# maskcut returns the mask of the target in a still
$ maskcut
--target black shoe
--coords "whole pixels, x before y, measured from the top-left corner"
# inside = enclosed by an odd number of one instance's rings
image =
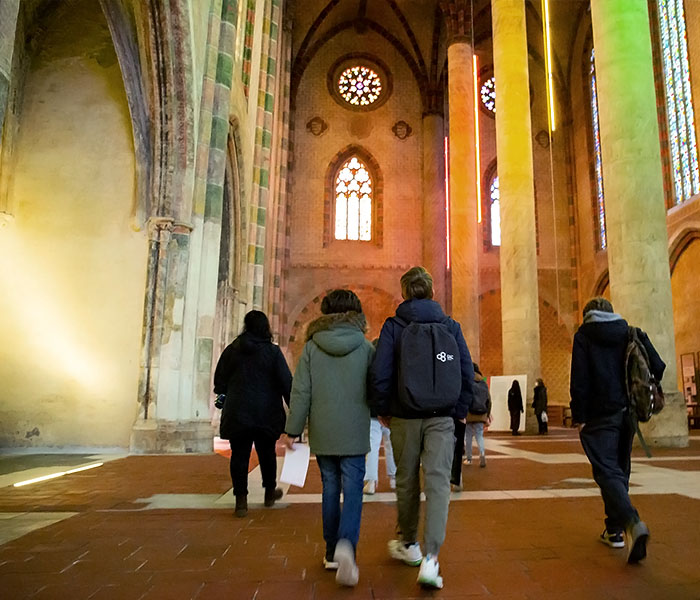
[[[283,497],[283,492],[281,488],[276,488],[265,488],[264,505],[266,507],[270,507],[274,506],[275,502]]]
[[[650,533],[646,525],[643,521],[639,521],[627,528],[626,533],[629,552],[627,562],[631,564],[637,563],[646,557],[646,545],[648,541]]]
[[[600,536],[601,542],[613,548],[624,548],[625,544],[622,532],[618,531],[609,532],[606,528]]]
[[[235,497],[235,516],[239,518],[244,518],[247,514],[247,494],[245,495],[239,495]]]

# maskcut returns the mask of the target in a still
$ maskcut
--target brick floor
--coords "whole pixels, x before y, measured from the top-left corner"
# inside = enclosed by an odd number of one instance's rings
[[[514,493],[559,490],[563,497],[479,500],[456,495],[450,509],[446,542],[439,557],[445,589],[429,593],[415,584],[417,570],[389,559],[385,544],[394,534],[395,508],[392,502],[369,502],[364,506],[358,558],[360,581],[355,589],[340,589],[321,565],[323,547],[319,501],[276,509],[252,508],[245,519],[235,519],[230,504],[204,509],[149,509],[141,500],[157,494],[226,494],[230,488],[226,456],[129,456],[92,470],[20,488],[0,488],[0,514],[70,511],[79,514],[31,532],[0,546],[0,598],[157,600],[178,599],[341,599],[477,598],[566,600],[581,599],[700,599],[700,437],[694,437],[688,449],[656,450],[654,461],[635,462],[640,478],[658,475],[658,481],[684,485],[685,493],[670,493],[666,487],[651,491],[647,481],[632,499],[652,531],[648,560],[634,567],[626,564],[624,550],[613,550],[596,541],[602,529],[602,503],[599,497],[580,495],[590,490],[590,467],[579,462],[546,463],[516,455],[519,450],[540,455],[582,454],[571,431],[555,429],[550,439],[492,437],[510,448],[490,452],[486,470],[473,465],[463,469],[466,490]],[[320,492],[318,470],[312,463],[303,494]],[[380,465],[380,490],[389,490]],[[11,519],[0,519],[1,528]]]

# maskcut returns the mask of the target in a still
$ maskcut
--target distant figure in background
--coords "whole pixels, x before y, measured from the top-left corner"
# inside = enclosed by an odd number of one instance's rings
[[[522,396],[518,380],[514,380],[508,394],[508,408],[510,415],[510,428],[514,436],[520,435],[519,429],[520,425],[520,415],[524,410]]]
[[[548,433],[547,398],[547,389],[541,378],[538,378],[534,390],[534,398],[532,406],[533,407],[538,424],[538,433],[541,435]]]
[[[220,429],[220,438],[229,440],[231,448],[230,471],[235,499],[235,516],[244,518],[247,514],[248,476],[249,461],[253,443],[257,454],[265,490],[264,505],[270,508],[282,495],[282,490],[276,487],[277,462],[275,448],[276,442],[284,428],[285,416],[282,399],[289,405],[292,377],[286,361],[279,347],[272,343],[272,334],[267,316],[262,311],[252,310],[245,315],[243,332],[224,350],[217,364],[214,376],[214,394],[225,395],[225,399],[217,398],[217,406],[223,401]]]
[[[480,456],[480,467],[486,467],[484,440],[483,434],[485,425],[491,422],[491,415],[492,403],[488,386],[482,373],[481,372],[477,363],[473,363],[475,374],[473,389],[474,400],[473,401],[466,419],[466,457],[465,464],[471,464],[472,460],[472,440],[475,436],[476,438]]]
[[[372,415],[370,426],[370,451],[366,457],[366,465],[365,482],[363,490],[364,494],[371,495],[375,494],[378,486],[379,455],[380,447],[384,441],[385,463],[386,473],[389,480],[389,486],[393,491],[396,487],[396,466],[393,455],[393,450],[390,438],[390,429],[382,425],[377,418],[376,415]]]

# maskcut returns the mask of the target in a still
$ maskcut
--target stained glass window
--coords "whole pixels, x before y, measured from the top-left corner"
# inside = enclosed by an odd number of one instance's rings
[[[382,91],[382,84],[381,79],[375,71],[365,66],[357,65],[346,69],[341,73],[338,79],[338,90],[341,96],[345,101],[354,106],[368,106],[376,101],[379,97]]]
[[[675,203],[681,203],[700,191],[700,178],[689,67],[683,0],[658,0],[661,46],[666,93],[669,140],[675,196]]]
[[[493,178],[491,182],[489,191],[490,195],[490,220],[491,246],[501,246],[500,201],[499,179],[497,173]]]
[[[372,206],[372,187],[373,183],[369,172],[366,167],[357,156],[353,156],[343,164],[337,173],[335,183],[335,240],[354,240],[367,241],[371,240]]]
[[[495,102],[496,95],[495,86],[495,77],[491,77],[483,81],[480,92],[481,101],[484,107],[495,114],[496,109]]]
[[[590,58],[590,77],[591,99],[591,107],[594,153],[595,174],[596,184],[596,220],[598,228],[599,249],[605,249],[607,246],[604,191],[603,183],[602,160],[599,121],[596,74],[595,67],[595,52],[592,48]]]

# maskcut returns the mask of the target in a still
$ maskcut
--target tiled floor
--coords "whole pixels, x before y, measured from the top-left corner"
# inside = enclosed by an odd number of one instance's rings
[[[15,481],[51,471],[66,471],[101,457],[0,457],[0,533],[0,598],[120,599],[322,599],[491,598],[518,599],[700,599],[700,436],[695,434],[688,449],[656,450],[653,460],[635,452],[631,491],[635,503],[652,530],[648,559],[638,566],[626,565],[624,550],[613,550],[596,541],[602,527],[602,504],[573,431],[555,428],[547,438],[487,435],[487,468],[464,466],[465,492],[453,494],[446,541],[439,558],[446,587],[430,593],[415,585],[417,570],[391,560],[386,553],[386,541],[392,537],[395,517],[394,501],[380,464],[380,493],[366,499],[359,550],[360,583],[355,589],[340,589],[321,565],[323,546],[320,515],[320,483],[317,468],[312,463],[305,488],[290,490],[278,508],[263,509],[258,469],[251,472],[251,509],[245,520],[233,517],[226,456],[142,456],[116,457],[97,468],[18,488],[10,487]]]

